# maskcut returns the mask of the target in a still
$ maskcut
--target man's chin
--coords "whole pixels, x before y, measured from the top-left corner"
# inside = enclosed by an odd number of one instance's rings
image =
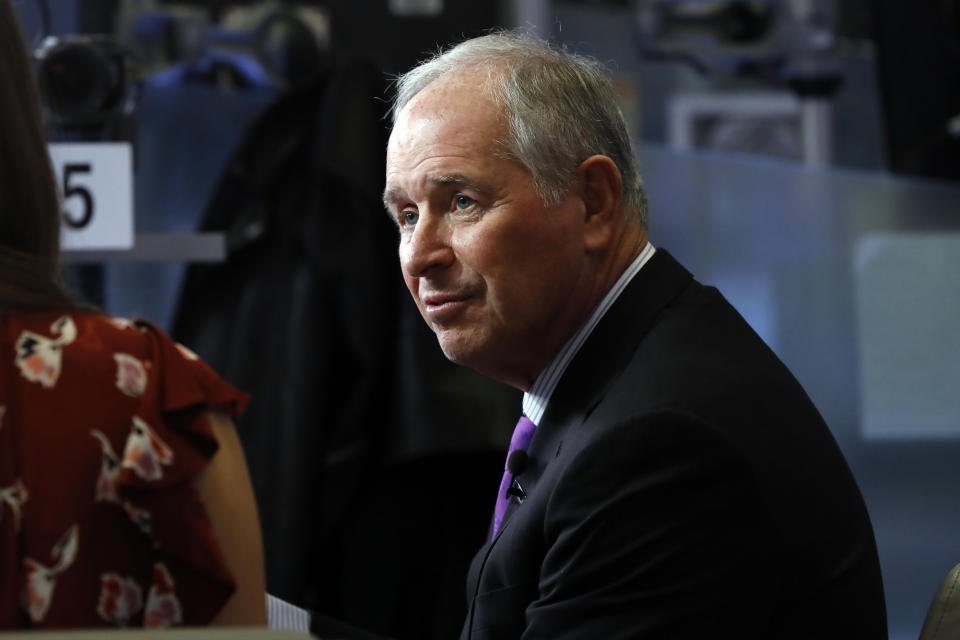
[[[502,366],[503,360],[501,351],[501,358],[491,357],[490,345],[485,343],[466,344],[461,342],[447,343],[440,339],[441,349],[448,360],[454,363],[471,369],[482,375],[507,385],[526,391],[532,386],[533,379],[517,367],[511,368]]]
[[[467,339],[459,332],[439,330],[437,333],[438,343],[445,356],[451,361],[462,366],[473,367],[476,360],[478,351],[482,350],[479,345]]]
[[[440,346],[446,358],[452,362],[464,366],[471,366],[472,359],[469,352],[462,347],[462,345],[445,346],[441,340]]]

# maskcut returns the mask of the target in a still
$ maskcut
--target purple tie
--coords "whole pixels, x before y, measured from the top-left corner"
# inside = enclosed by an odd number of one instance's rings
[[[532,439],[536,426],[527,416],[522,416],[516,426],[512,436],[502,479],[500,485],[494,512],[493,537],[498,531],[508,503],[507,491],[511,482],[511,474],[508,470],[510,455],[517,450],[526,451]]]

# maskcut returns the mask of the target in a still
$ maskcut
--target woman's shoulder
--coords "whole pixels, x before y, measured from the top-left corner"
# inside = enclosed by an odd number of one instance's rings
[[[6,312],[1,330],[7,339],[19,340],[23,339],[41,342],[50,341],[61,347],[69,345],[85,346],[87,350],[100,348],[106,350],[126,349],[137,351],[168,345],[177,350],[186,360],[199,361],[198,356],[189,349],[172,339],[166,332],[147,320],[136,318],[116,317],[93,311]]]
[[[64,344],[71,344],[75,342],[96,342],[106,339],[111,342],[122,341],[143,341],[139,334],[150,332],[166,335],[162,331],[145,321],[114,317],[93,311],[79,310],[68,311],[19,311],[7,312],[3,314],[2,332],[9,337],[18,338],[23,332],[57,340]]]
[[[203,501],[195,486],[205,476],[224,440],[215,428],[223,413],[237,413],[247,397],[221,380],[212,370],[148,322],[119,319],[96,313],[71,311],[59,313],[4,313],[0,325],[3,349],[15,348],[0,365],[11,370],[0,387],[0,404],[8,422],[0,432],[0,448],[18,438],[18,453],[31,461],[16,480],[23,496],[22,528],[29,547],[5,549],[10,554],[25,553],[39,569],[24,578],[32,621],[57,626],[79,626],[108,623],[147,624],[154,618],[194,625],[207,623],[229,597],[235,583]],[[13,482],[12,467],[0,475],[0,486]],[[53,590],[56,577],[51,571],[63,573],[62,584]],[[63,503],[64,485],[75,498]],[[22,561],[18,555],[1,559],[9,564]],[[10,526],[12,519],[3,517],[0,524]]]
[[[69,378],[74,386],[86,387],[101,373],[115,379],[127,395],[142,396],[149,381],[155,381],[162,410],[204,404],[235,414],[246,404],[246,396],[221,379],[219,375],[188,348],[172,339],[161,329],[146,320],[120,318],[87,311],[19,313],[4,313],[0,338],[14,350],[16,363],[29,380],[50,389]]]

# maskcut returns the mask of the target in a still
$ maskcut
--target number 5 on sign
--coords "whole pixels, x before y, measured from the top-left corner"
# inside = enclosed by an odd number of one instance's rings
[[[132,149],[130,143],[50,143],[49,149],[62,199],[62,247],[66,249],[129,249],[133,247],[133,194]]]

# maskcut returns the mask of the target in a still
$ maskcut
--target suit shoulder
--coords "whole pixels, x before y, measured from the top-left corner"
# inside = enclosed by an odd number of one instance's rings
[[[586,506],[617,496],[623,498],[631,494],[656,499],[658,495],[668,495],[681,484],[693,488],[702,482],[716,490],[724,481],[738,485],[736,493],[742,496],[751,492],[756,485],[755,474],[749,459],[725,433],[698,415],[676,407],[661,407],[612,423],[604,424],[591,420],[569,435],[563,446],[568,449],[560,462],[564,469],[554,489],[553,500],[565,501],[574,495]]]

